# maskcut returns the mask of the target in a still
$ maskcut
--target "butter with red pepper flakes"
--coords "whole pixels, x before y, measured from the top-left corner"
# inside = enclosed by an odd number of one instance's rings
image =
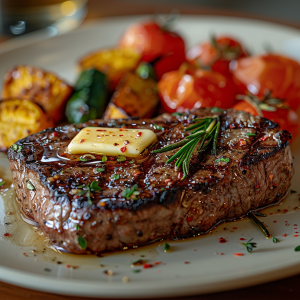
[[[79,132],[73,139],[67,148],[67,152],[71,154],[83,154],[88,153],[111,156],[115,156],[122,155],[128,157],[136,157],[141,154],[144,150],[157,141],[157,137],[153,131],[146,129],[138,129],[116,128],[94,127],[86,127]]]

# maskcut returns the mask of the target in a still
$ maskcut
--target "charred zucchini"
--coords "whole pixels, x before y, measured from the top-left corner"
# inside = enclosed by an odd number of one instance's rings
[[[82,58],[79,62],[79,66],[80,70],[92,69],[96,69],[103,73],[107,76],[109,83],[109,87],[111,91],[113,91],[123,75],[127,72],[135,69],[138,64],[140,60],[140,55],[136,52],[130,49],[104,49],[90,54]]]
[[[0,102],[0,148],[2,151],[7,149],[18,140],[23,138],[29,135],[40,131],[49,127],[53,127],[54,124],[49,115],[44,112],[36,103],[26,100],[15,99],[13,100],[6,100]]]
[[[142,78],[138,75],[132,72],[128,72],[124,77],[120,83],[117,89],[113,95],[111,100],[105,112],[104,119],[127,118],[132,117],[149,118],[154,113],[159,102],[156,85],[157,85],[156,81],[150,77],[145,78],[147,79]]]
[[[92,119],[98,118],[102,116],[106,107],[107,101],[107,80],[105,75],[97,70],[92,69],[82,72],[76,84],[75,88],[75,92],[69,100],[67,104],[66,111],[66,115],[69,122],[74,123],[80,123],[85,122]]]
[[[3,99],[15,99],[30,100],[40,105],[51,117],[56,123],[60,122],[64,116],[65,105],[72,92],[72,88],[67,84],[53,74],[31,66],[23,65],[18,65],[7,72],[4,77],[4,82],[1,97]]]

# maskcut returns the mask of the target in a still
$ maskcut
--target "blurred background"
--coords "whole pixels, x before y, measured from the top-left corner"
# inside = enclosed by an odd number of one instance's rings
[[[244,1],[238,0],[108,0],[74,0],[70,1],[58,0],[0,0],[0,41],[2,41],[40,29],[51,26],[59,32],[63,32],[76,27],[86,20],[111,16],[140,14],[147,13],[161,13],[168,12],[173,8],[178,8],[182,13],[203,14],[228,15],[246,17],[253,17],[292,25],[300,28],[300,0],[248,0]]]

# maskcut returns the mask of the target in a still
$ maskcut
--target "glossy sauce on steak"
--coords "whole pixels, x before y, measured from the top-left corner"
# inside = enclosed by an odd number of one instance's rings
[[[244,216],[248,211],[276,202],[286,194],[294,172],[289,142],[292,136],[286,131],[282,131],[274,122],[231,109],[213,114],[209,108],[195,110],[181,116],[163,115],[153,120],[94,120],[77,126],[71,125],[45,130],[17,142],[17,150],[9,149],[8,156],[21,212],[39,224],[54,245],[71,252],[78,253],[112,251],[143,244],[159,239],[193,235],[205,232],[219,222]],[[158,135],[158,142],[151,150],[158,149],[181,140],[187,133],[183,130],[195,119],[215,114],[220,115],[221,127],[217,143],[217,155],[212,155],[209,149],[203,153],[194,152],[190,164],[190,175],[182,182],[180,170],[175,170],[174,163],[166,164],[167,159],[178,150],[154,154],[146,152],[137,159],[128,158],[124,161],[117,161],[117,157],[109,157],[103,162],[102,156],[96,154],[94,159],[85,162],[80,160],[80,155],[70,155],[65,153],[66,147],[81,128],[88,126],[140,128],[152,129]],[[136,184],[138,188],[137,193],[129,197],[125,197],[124,190],[131,188]],[[90,184],[96,180],[102,191],[91,192]],[[88,242],[85,246],[82,240]]]

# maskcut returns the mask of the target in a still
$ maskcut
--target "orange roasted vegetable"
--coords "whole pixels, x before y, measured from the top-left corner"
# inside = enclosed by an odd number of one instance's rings
[[[7,72],[4,77],[4,82],[1,97],[3,99],[13,99],[15,98],[25,100],[30,100],[40,105],[50,116],[54,121],[56,123],[60,122],[64,117],[65,105],[72,92],[72,88],[52,73],[31,66],[23,65],[18,65]]]
[[[0,102],[0,150],[6,150],[13,144],[20,139],[32,134],[40,131],[49,127],[55,126],[50,117],[39,106],[33,102],[26,100],[15,99],[13,100],[6,100]]]
[[[157,85],[156,81],[152,78],[148,78],[144,79],[134,73],[128,72],[121,81],[117,89],[113,95],[111,100],[106,110],[104,115],[104,119],[112,119],[134,117],[147,118],[151,117],[155,110],[159,102],[157,91]]]
[[[103,73],[107,76],[109,82],[110,90],[114,90],[116,86],[125,73],[135,69],[139,62],[141,57],[138,53],[133,50],[129,49],[103,49],[92,53],[82,58],[79,62],[80,71],[91,69],[95,69]]]

